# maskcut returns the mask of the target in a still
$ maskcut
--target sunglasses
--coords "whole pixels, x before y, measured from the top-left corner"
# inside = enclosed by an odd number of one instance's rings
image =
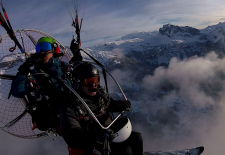
[[[40,53],[42,51],[46,52],[52,49],[52,47],[51,43],[47,42],[40,42],[42,43],[38,43],[36,46],[36,53]]]
[[[93,78],[88,78],[83,80],[83,85],[89,87],[90,87],[94,84],[93,83],[97,86],[99,82],[99,77],[91,77]]]

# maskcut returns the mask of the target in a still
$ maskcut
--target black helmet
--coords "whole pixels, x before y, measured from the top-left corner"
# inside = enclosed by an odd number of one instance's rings
[[[91,63],[85,62],[83,62],[81,63],[76,66],[75,67],[73,71],[73,75],[72,75],[75,80],[82,80],[87,78],[96,77],[98,76],[99,78],[99,72],[97,68],[93,65]]]

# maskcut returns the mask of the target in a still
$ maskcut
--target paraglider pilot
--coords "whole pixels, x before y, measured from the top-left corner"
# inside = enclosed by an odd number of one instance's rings
[[[73,65],[73,70],[66,62],[60,62],[56,55],[58,51],[55,39],[47,37],[43,37],[38,40],[36,48],[36,54],[40,61],[33,63],[27,61],[19,67],[19,71],[12,83],[12,95],[16,97],[22,97],[26,94],[29,101],[33,105],[41,105],[33,111],[29,111],[32,117],[32,121],[39,130],[46,130],[52,127],[52,115],[55,120],[59,120],[61,129],[59,132],[62,136],[68,145],[70,155],[82,155],[101,154],[101,148],[99,146],[98,142],[101,142],[101,130],[99,126],[92,118],[81,102],[76,96],[72,96],[70,92],[59,83],[55,77],[61,78],[66,83],[73,87],[83,99],[91,110],[102,124],[106,126],[111,123],[110,112],[130,111],[131,105],[129,101],[114,100],[108,96],[100,85],[100,78],[98,69],[90,63],[82,62],[82,57],[80,53],[79,46],[72,40],[70,48],[74,56],[70,61]],[[116,155],[143,155],[143,146],[142,138],[140,133],[123,129],[123,132],[121,129],[119,136],[114,138],[113,142],[111,144],[111,154]],[[50,79],[45,76],[31,76],[35,73],[44,73],[50,74]],[[129,123],[129,118],[124,118],[125,123]],[[67,75],[68,71],[72,75],[72,79]],[[34,64],[34,69],[29,69]],[[113,134],[114,130],[109,131]],[[43,103],[48,106],[44,107]],[[115,126],[115,130],[119,127]]]

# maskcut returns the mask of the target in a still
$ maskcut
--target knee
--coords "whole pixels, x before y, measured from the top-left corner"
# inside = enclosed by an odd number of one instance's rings
[[[134,141],[138,142],[143,143],[143,141],[141,133],[133,131],[132,131],[131,135],[131,139]]]
[[[125,155],[133,155],[133,151],[131,147],[127,146],[125,151]]]
[[[88,132],[83,132],[79,127],[78,129],[74,128],[69,130],[64,133],[63,137],[68,146],[74,149],[88,149],[92,147],[95,142],[95,138]]]
[[[74,149],[84,149],[84,143],[85,145],[84,138],[84,134],[83,132],[76,129],[72,129],[68,130],[68,131],[64,133],[63,137],[65,142],[66,142],[68,146]]]

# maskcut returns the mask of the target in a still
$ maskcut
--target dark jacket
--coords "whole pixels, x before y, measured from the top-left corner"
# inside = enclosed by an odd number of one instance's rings
[[[69,66],[67,63],[63,62],[59,62],[58,58],[51,58],[48,63],[39,65],[32,70],[30,72],[31,76],[31,80],[35,80],[38,83],[42,84],[43,90],[46,88],[48,91],[49,85],[45,85],[44,81],[46,81],[46,76],[42,75],[35,75],[33,76],[32,74],[44,72],[50,75],[54,84],[54,88],[57,93],[63,93],[64,91],[64,89],[62,85],[58,83],[54,76],[61,78],[71,85],[71,84],[67,78],[65,71],[62,70],[69,68],[67,67]],[[12,88],[11,92],[14,97],[18,97],[19,98],[30,93],[31,89],[30,82],[27,75],[22,74],[24,73],[18,72],[12,83]]]
[[[29,102],[27,106],[30,107],[28,111],[32,117],[33,124],[36,123],[38,129],[44,131],[48,130],[50,128],[55,128],[59,123],[59,117],[58,119],[61,104],[68,98],[67,93],[62,85],[53,77],[57,77],[62,79],[70,85],[71,84],[67,77],[66,71],[67,71],[69,66],[66,62],[61,62],[56,58],[52,58],[45,64],[38,64],[34,69],[30,71],[30,76],[23,74],[23,72],[18,72],[12,83],[11,93],[15,97],[21,98],[26,95]],[[38,73],[46,73],[51,76],[47,76],[43,74],[35,74]]]
[[[90,121],[95,122],[92,117],[79,99],[78,99],[75,95],[72,102],[66,102],[61,108],[61,126],[63,135],[67,130],[74,128],[81,128],[83,131],[87,131],[88,125],[90,125]],[[118,112],[117,105],[123,101],[118,100],[114,100],[111,98],[109,98],[108,94],[104,92],[103,88],[100,86],[96,95],[94,96],[89,96],[86,94],[80,89],[77,90],[78,94],[79,94],[88,106],[90,109],[95,115],[103,126],[108,126],[111,122],[110,116],[110,112]]]
[[[102,129],[101,128],[94,120],[78,98],[74,97],[74,102],[70,103],[63,103],[60,110],[60,123],[62,135],[64,139],[69,146],[70,147],[76,149],[83,149],[88,152],[89,152],[91,148],[95,145],[96,141],[96,136],[98,137],[102,137],[101,133]],[[111,98],[108,97],[108,96],[100,86],[97,93],[95,96],[89,96],[84,93],[81,89],[77,90],[78,93],[86,103],[95,115],[101,124],[106,127],[107,126],[111,123],[111,119],[109,113],[110,112],[118,111],[117,106],[121,101],[116,101]],[[104,113],[100,113],[103,109]],[[91,153],[87,153],[85,154],[89,154]]]

